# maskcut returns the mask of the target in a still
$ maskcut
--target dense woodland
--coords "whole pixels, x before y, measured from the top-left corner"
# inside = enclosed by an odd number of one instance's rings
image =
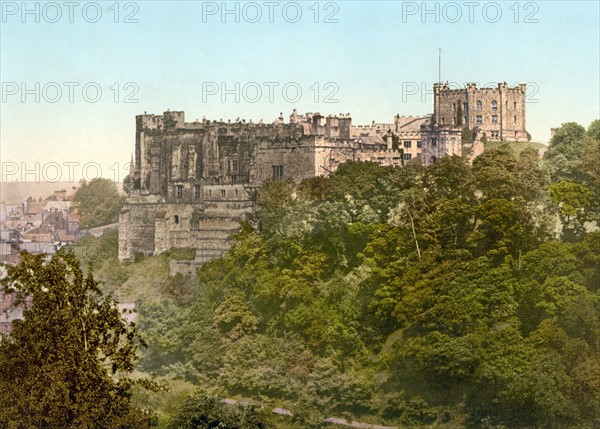
[[[296,188],[283,181],[267,182],[256,195],[257,210],[243,225],[227,255],[200,267],[196,278],[168,275],[168,261],[191,256],[182,248],[157,257],[138,257],[130,263],[118,264],[116,231],[98,239],[86,238],[73,247],[83,264],[91,263],[104,291],[114,294],[120,301],[136,301],[139,314],[137,328],[149,347],[142,350],[137,370],[172,388],[167,394],[135,390],[134,402],[155,407],[155,422],[164,427],[215,427],[191,424],[194,413],[222,413],[242,423],[222,427],[321,427],[326,417],[334,416],[400,427],[589,428],[600,423],[600,126],[599,119],[586,128],[574,123],[564,124],[554,136],[542,161],[533,148],[517,152],[507,144],[485,152],[471,164],[458,157],[443,158],[427,169],[409,163],[403,168],[386,168],[370,163],[345,163],[331,177],[306,180]],[[206,395],[183,400],[188,393],[206,394],[237,398],[291,410],[295,417],[266,423],[251,410],[228,408]]]

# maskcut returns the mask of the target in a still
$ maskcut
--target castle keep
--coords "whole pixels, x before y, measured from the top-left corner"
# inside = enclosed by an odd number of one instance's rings
[[[499,141],[527,141],[531,138],[526,131],[525,110],[526,84],[521,84],[512,88],[504,82],[498,84],[496,88],[479,88],[474,84],[467,84],[464,89],[450,89],[448,84],[436,83],[433,90],[434,100],[434,114],[431,122],[424,125],[421,131],[423,140],[422,163],[426,167],[445,155],[456,155],[461,156],[462,149],[461,142],[461,133],[464,128],[469,128],[472,132],[474,149],[480,146],[480,140]]]
[[[230,236],[237,231],[240,221],[253,209],[252,194],[265,180],[282,179],[298,184],[305,178],[330,175],[345,161],[370,161],[385,166],[401,167],[406,162],[419,157],[425,166],[442,157],[462,153],[461,128],[470,127],[476,137],[486,135],[489,139],[526,140],[524,96],[524,84],[514,89],[500,83],[497,89],[479,89],[470,84],[463,90],[450,90],[447,85],[435,84],[434,89],[434,114],[421,117],[395,117],[393,123],[373,123],[368,126],[354,126],[349,115],[323,116],[318,113],[299,114],[294,110],[286,123],[281,115],[271,124],[242,121],[203,121],[186,122],[184,112],[166,112],[162,115],[144,114],[136,117],[135,167],[130,174],[133,186],[121,212],[119,223],[119,260],[130,259],[140,252],[148,255],[160,253],[172,248],[195,248],[196,252],[195,265],[222,255],[228,249]]]

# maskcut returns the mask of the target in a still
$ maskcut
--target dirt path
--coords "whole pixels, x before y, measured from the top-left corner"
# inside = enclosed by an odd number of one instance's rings
[[[392,427],[372,424],[354,421],[349,421],[345,419],[332,417],[325,419],[326,423],[334,424],[356,428],[365,429],[397,429],[396,427]],[[271,411],[275,414],[287,416],[294,416],[289,410],[281,408],[275,408]],[[244,405],[249,405],[252,403],[227,398],[222,401],[231,405],[237,404]]]

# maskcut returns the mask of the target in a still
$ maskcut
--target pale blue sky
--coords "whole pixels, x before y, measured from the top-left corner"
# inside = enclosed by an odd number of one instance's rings
[[[110,170],[117,162],[121,171],[134,149],[135,115],[145,112],[159,114],[168,109],[186,111],[186,119],[247,119],[271,121],[281,112],[287,117],[294,107],[300,112],[351,113],[354,123],[390,122],[395,114],[418,115],[432,112],[432,95],[424,94],[438,78],[438,49],[442,48],[442,80],[461,84],[471,82],[529,83],[526,124],[535,141],[547,142],[551,128],[572,120],[586,126],[600,116],[599,33],[599,2],[479,2],[470,21],[467,2],[427,2],[427,9],[439,11],[439,23],[434,13],[421,16],[422,2],[382,1],[297,2],[302,13],[297,23],[291,23],[297,9],[291,2],[279,1],[274,8],[273,23],[269,22],[269,6],[262,2],[227,2],[229,8],[239,7],[240,23],[232,13],[222,22],[220,10],[214,15],[202,15],[214,7],[222,9],[223,2],[172,2],[156,1],[118,2],[119,22],[115,23],[114,2],[80,2],[73,11],[73,23],[69,22],[69,10],[61,0],[53,4],[28,2],[28,8],[39,11],[39,24],[35,12],[22,16],[21,2],[2,2],[1,34],[1,78],[4,92],[1,107],[1,160],[34,169],[34,163],[99,162],[104,177],[123,179],[124,173]],[[242,96],[238,104],[230,94],[224,104],[218,94],[203,98],[203,82],[226,83],[229,88],[255,81],[263,90],[261,99],[254,104]],[[81,88],[90,81],[103,90],[98,102],[92,103],[83,99]],[[35,93],[21,100],[21,83],[34,90],[36,81],[40,83],[40,103],[35,102]],[[127,82],[136,83],[138,103],[123,103],[123,98],[136,86],[124,87]],[[295,95],[293,86],[284,99],[282,86],[291,82],[303,91],[297,102],[290,101]],[[64,82],[78,82],[72,104]],[[264,82],[278,82],[272,104]],[[336,103],[324,103],[323,98],[337,87]],[[246,22],[255,18],[257,5],[263,15],[257,23]],[[102,16],[93,24],[96,14],[96,3],[102,6]],[[333,12],[337,23],[323,23],[325,17]],[[63,89],[59,99],[51,82],[55,82]],[[115,81],[120,85],[119,100],[115,104]],[[123,23],[129,12],[138,23]],[[247,97],[256,97],[254,89],[248,87]],[[320,90],[315,104],[315,81]],[[447,22],[456,19],[458,9],[462,15],[458,22]],[[90,86],[88,95],[93,98],[96,90]],[[75,176],[81,176],[81,167],[75,167]],[[493,24],[498,9],[503,15]],[[314,12],[317,7],[320,13],[316,24]],[[87,176],[95,176],[95,169],[90,169]],[[57,18],[57,4],[63,16]],[[20,172],[9,179],[20,179]],[[68,171],[63,167],[63,180]]]

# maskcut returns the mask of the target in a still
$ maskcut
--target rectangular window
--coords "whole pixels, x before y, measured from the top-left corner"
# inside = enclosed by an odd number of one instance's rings
[[[195,185],[194,188],[194,194],[195,198],[200,198],[200,185]]]
[[[466,112],[468,109],[468,105],[465,101],[463,104],[463,112]]]
[[[411,148],[412,146],[412,142],[410,141],[405,141],[403,142],[404,148]]]
[[[514,102],[513,105],[513,106],[516,111],[517,106],[517,102]]]
[[[221,197],[225,197],[226,195],[226,190],[222,189],[221,192]]]
[[[392,165],[395,166],[399,166],[400,164],[400,158],[396,157],[392,158]]]
[[[178,198],[182,198],[183,196],[183,185],[176,185],[176,197]]]
[[[274,165],[272,166],[273,178],[275,179],[279,179],[283,178],[284,173],[283,170],[283,165]]]
[[[229,160],[228,163],[228,172],[231,173],[237,173],[238,171],[238,160]]]
[[[492,123],[497,123],[497,115],[492,115]]]
[[[431,141],[431,147],[435,147],[437,146],[437,142],[435,138],[434,137]]]
[[[417,148],[421,148],[422,146],[422,141],[417,141]]]
[[[513,119],[515,125],[517,122],[517,116],[515,115]]]
[[[407,161],[411,160],[412,156],[410,153],[405,153],[403,156],[405,161]]]
[[[384,159],[383,157],[379,157],[378,159],[377,157],[377,161],[379,165],[384,165]]]
[[[481,115],[477,115],[476,118],[476,123],[478,124],[482,124],[482,117]]]

